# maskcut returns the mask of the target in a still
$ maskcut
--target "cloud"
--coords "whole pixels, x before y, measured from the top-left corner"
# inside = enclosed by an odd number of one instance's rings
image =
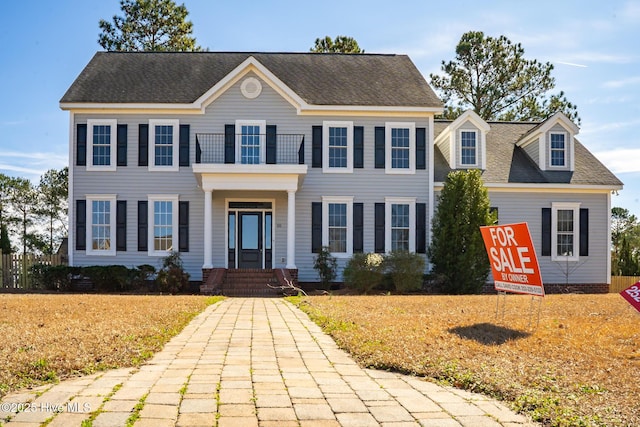
[[[627,78],[616,80],[611,80],[603,83],[603,88],[619,88],[636,85],[640,84],[640,76],[635,76]]]
[[[640,172],[640,164],[637,160],[640,156],[640,149],[617,149],[615,150],[611,150],[593,153],[601,161],[614,173],[629,173]]]

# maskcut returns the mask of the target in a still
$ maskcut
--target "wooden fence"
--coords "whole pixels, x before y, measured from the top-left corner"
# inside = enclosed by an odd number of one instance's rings
[[[21,254],[2,254],[0,251],[0,274],[2,281],[1,286],[5,289],[31,289],[32,287],[30,271],[30,267],[35,264],[40,264],[57,265],[66,264],[66,258],[63,254],[45,255],[38,255],[28,254],[24,256]]]
[[[640,276],[611,276],[611,283],[609,293],[618,293],[632,285],[640,281]]]

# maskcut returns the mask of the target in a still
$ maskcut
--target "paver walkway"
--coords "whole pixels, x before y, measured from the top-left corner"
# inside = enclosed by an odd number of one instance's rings
[[[58,426],[122,427],[135,418],[135,427],[192,426],[278,426],[417,426],[534,426],[523,416],[514,414],[503,405],[486,397],[438,385],[413,377],[361,368],[297,308],[281,299],[227,299],[206,309],[146,364],[138,369],[120,369],[67,381],[33,391],[8,395],[0,404],[0,418],[6,427]],[[82,424],[91,417],[93,424]]]

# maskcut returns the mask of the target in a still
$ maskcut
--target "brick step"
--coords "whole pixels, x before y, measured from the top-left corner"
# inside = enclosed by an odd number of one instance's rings
[[[252,269],[227,269],[226,277],[222,286],[222,294],[226,296],[237,297],[277,297],[281,295],[281,291],[277,289],[272,289],[267,285],[277,286],[279,281],[272,270]]]

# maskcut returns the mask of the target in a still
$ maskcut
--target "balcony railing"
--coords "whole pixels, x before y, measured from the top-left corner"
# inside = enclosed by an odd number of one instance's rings
[[[211,164],[304,164],[304,134],[251,135],[196,134],[196,163]],[[261,145],[252,145],[257,143]]]

